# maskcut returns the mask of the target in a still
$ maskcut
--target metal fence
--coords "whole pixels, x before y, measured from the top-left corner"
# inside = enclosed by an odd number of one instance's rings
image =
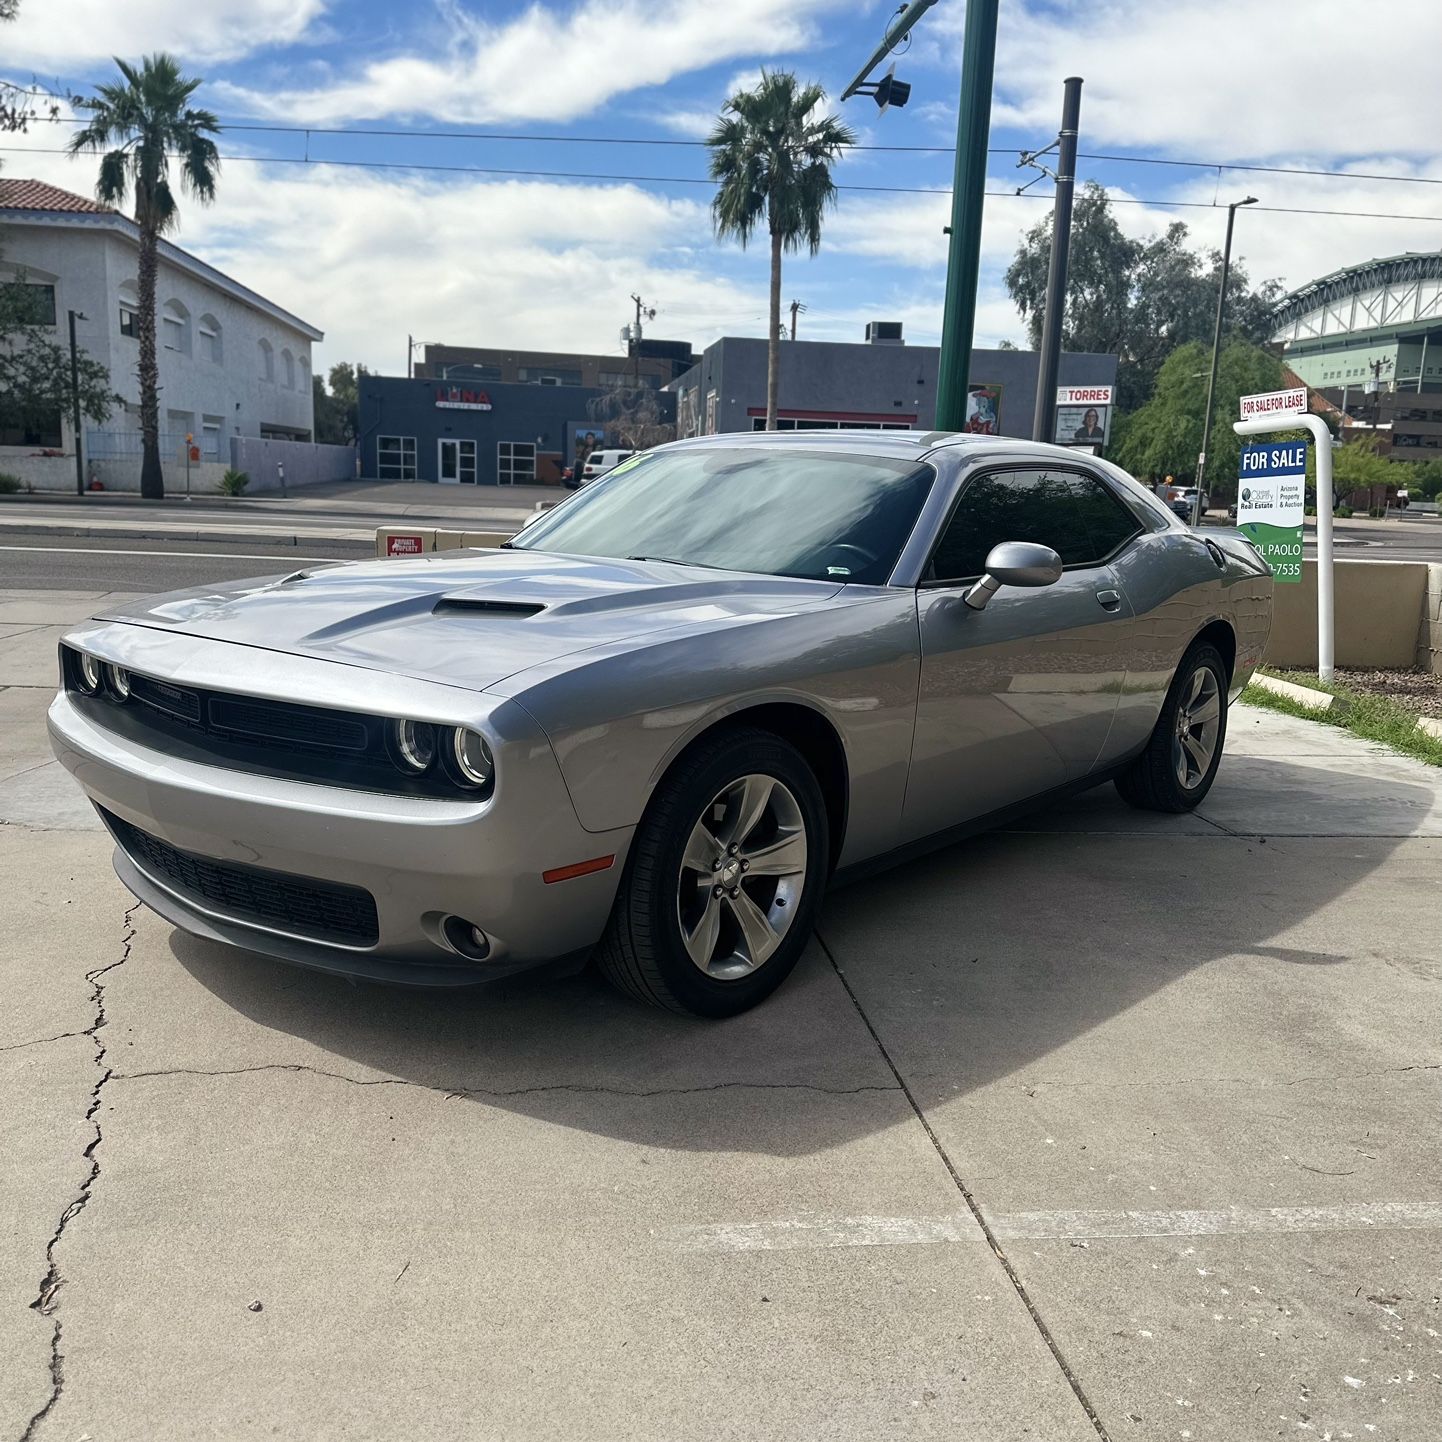
[[[139,460],[143,454],[143,436],[139,430],[93,429],[86,431],[85,453],[87,460],[102,461]],[[163,431],[159,435],[159,447],[162,461],[184,461],[187,433]],[[195,433],[193,445],[200,447],[202,461],[217,462],[223,460],[220,431]]]

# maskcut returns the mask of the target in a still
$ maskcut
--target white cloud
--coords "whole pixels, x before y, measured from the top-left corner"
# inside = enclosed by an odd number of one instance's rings
[[[1414,156],[1433,154],[1442,125],[1442,87],[1435,82],[1442,49],[1442,5],[1436,0],[1393,0],[1375,13],[1351,0],[1313,0],[1302,6],[1255,0],[1211,0],[1205,5],[1158,4],[1156,0],[1026,0],[1003,7],[997,41],[996,104],[992,122],[1032,130],[1040,140],[1056,132],[1064,77],[1084,75],[1081,117],[1082,150],[1108,145],[1162,149],[1195,157],[1265,157],[1283,153],[1346,156],[1383,150]],[[964,12],[961,0],[953,0],[918,28],[918,52],[954,72]]]
[[[118,55],[132,57],[162,49],[176,55],[186,67],[198,61],[230,60],[269,46],[283,46],[297,41],[324,11],[326,0],[138,0],[21,0],[18,19],[4,28],[5,63],[12,71],[30,68],[46,73],[75,74],[80,67]]]
[[[436,26],[425,48],[370,61],[315,86],[267,91],[224,86],[232,101],[254,113],[313,124],[365,118],[429,116],[455,123],[479,124],[506,121],[569,120],[592,111],[620,93],[666,83],[677,76],[741,57],[774,56],[803,46],[810,37],[809,16],[836,0],[800,0],[781,11],[769,0],[732,0],[721,18],[713,7],[689,0],[661,12],[643,0],[584,0],[566,11],[536,3],[509,20],[493,24],[455,6],[446,6],[444,27]]]

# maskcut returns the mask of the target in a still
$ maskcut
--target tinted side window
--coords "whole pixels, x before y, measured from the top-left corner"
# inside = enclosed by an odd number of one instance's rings
[[[1046,545],[1057,551],[1065,565],[1085,564],[1092,556],[1092,544],[1081,508],[1076,505],[1071,485],[1073,478],[1064,473],[1032,469],[987,473],[972,479],[963,493],[933,559],[932,575],[937,580],[958,580],[982,575],[987,555],[994,546],[1004,541],[1026,541]]]
[[[1086,476],[1072,476],[1071,482],[1076,499],[1075,503],[1083,519],[1090,538],[1091,560],[1098,562],[1108,557],[1141,529],[1136,519],[1105,485],[1096,479]]]

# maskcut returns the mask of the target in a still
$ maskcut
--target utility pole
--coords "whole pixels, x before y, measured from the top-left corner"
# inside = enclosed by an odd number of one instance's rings
[[[413,361],[414,345],[413,336],[408,333],[407,342],[407,378],[413,378]]]
[[[1250,196],[1229,205],[1223,259],[1215,320],[1209,384],[1207,393],[1201,449],[1199,454],[1195,481],[1191,523],[1194,529],[1199,525],[1213,410],[1214,395],[1217,375],[1235,215],[1237,208],[1257,203],[1257,197]]]
[[[633,388],[639,389],[639,376],[640,344],[643,332],[642,326],[643,320],[655,319],[656,311],[655,307],[646,308],[639,294],[632,293],[630,298],[636,305],[636,318],[631,340],[631,345],[633,360]]]
[[[1046,442],[1053,440],[1056,393],[1066,297],[1070,231],[1075,179],[1082,78],[1069,76],[1064,82],[1064,96],[1054,200],[1053,229],[1043,322],[1032,440]]]
[[[71,309],[68,313],[72,415],[74,434],[77,495],[85,495],[84,470],[82,448],[82,421],[79,385],[78,356],[76,332],[76,321],[88,319],[84,314]]]
[[[806,311],[806,306],[798,300],[793,299],[790,303],[790,327],[789,338],[793,343],[797,337],[797,321],[798,313]]]
[[[939,362],[936,428],[958,432],[965,422],[970,363],[973,340],[999,0],[967,0],[947,278]]]

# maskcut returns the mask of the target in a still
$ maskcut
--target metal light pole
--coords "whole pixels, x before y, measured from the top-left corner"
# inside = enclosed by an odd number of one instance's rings
[[[936,428],[960,431],[965,421],[978,275],[997,22],[999,0],[967,0],[966,16],[946,289],[937,391]],[[844,101],[861,90],[871,72],[938,0],[912,0],[888,25],[880,44],[840,97]]]
[[[82,449],[81,412],[79,385],[76,321],[88,319],[85,314],[71,309],[68,313],[71,388],[72,392],[72,420],[74,432],[77,495],[85,495],[84,469]]]
[[[1053,422],[1066,293],[1072,207],[1075,179],[1082,78],[1069,76],[1064,82],[1064,97],[1054,201],[1053,230],[1038,369],[1038,384],[1034,414],[1033,440],[1046,442],[1053,439]]]
[[[1213,410],[1213,405],[1219,358],[1235,213],[1238,208],[1257,203],[1257,197],[1250,196],[1229,205],[1223,259],[1216,312],[1209,384],[1204,415],[1203,433],[1196,473],[1191,523],[1194,529],[1199,525]]]

